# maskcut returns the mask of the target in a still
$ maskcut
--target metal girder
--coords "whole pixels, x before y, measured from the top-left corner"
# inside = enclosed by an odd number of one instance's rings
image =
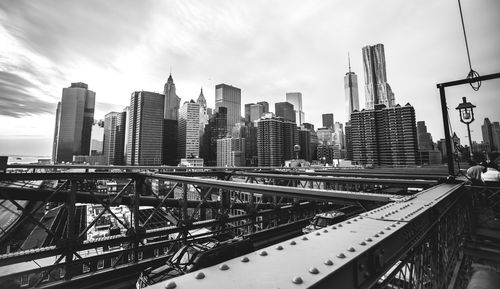
[[[425,187],[429,187],[437,184],[437,181],[433,180],[415,179],[393,179],[389,176],[385,176],[383,179],[379,178],[366,178],[352,177],[353,174],[349,174],[351,177],[344,177],[327,175],[319,176],[310,175],[299,173],[293,175],[287,174],[256,173],[242,172],[236,172],[232,175],[247,177],[260,178],[268,178],[289,180],[306,181],[328,182],[349,183],[363,183],[383,185],[397,185],[402,186]]]
[[[150,288],[164,288],[170,284],[175,284],[180,288],[287,288],[298,285],[310,288],[368,288],[374,285],[384,273],[421,241],[461,199],[464,191],[460,189],[462,184],[442,184],[422,192],[411,198],[392,203],[341,223],[261,250],[236,259],[225,262],[224,270],[219,269],[222,265],[213,266],[154,285]]]
[[[419,172],[418,174],[405,172],[391,171],[363,170],[360,169],[356,170],[346,170],[342,169],[342,170],[314,171],[313,172],[292,170],[268,170],[256,172],[254,173],[267,173],[279,175],[295,175],[318,176],[345,177],[368,178],[391,179],[398,179],[421,180],[440,180],[446,178],[447,175],[444,173],[439,173],[435,172],[431,173],[425,173]],[[246,173],[243,169],[241,172]],[[241,171],[237,171],[237,173]]]
[[[202,179],[149,173],[140,173],[146,177],[167,180],[174,182],[185,183],[196,185],[221,189],[263,194],[289,197],[292,198],[300,198],[310,200],[316,200],[336,202],[351,204],[357,204],[357,201],[390,202],[401,198],[402,196],[386,194],[377,194],[357,192],[340,191],[298,188],[292,187],[285,187],[268,185],[226,181],[207,179]]]

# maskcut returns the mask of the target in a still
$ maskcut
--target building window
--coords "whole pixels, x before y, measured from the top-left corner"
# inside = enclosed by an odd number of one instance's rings
[[[155,249],[154,250],[154,257],[158,257],[159,255],[159,249],[157,248]]]
[[[99,259],[101,260],[98,260],[97,266],[97,270],[103,269],[104,267],[104,259]]]
[[[26,287],[29,286],[29,275],[25,274],[27,275],[22,275],[21,278],[20,286],[22,287]]]
[[[86,264],[84,262],[83,266],[83,270],[82,268],[83,273],[86,273],[90,271],[90,267]]]

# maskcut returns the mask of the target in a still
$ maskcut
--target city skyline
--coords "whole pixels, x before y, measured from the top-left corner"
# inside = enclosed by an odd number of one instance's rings
[[[241,105],[265,100],[272,104],[283,100],[286,92],[299,90],[303,96],[303,109],[309,122],[319,127],[322,113],[334,113],[335,119],[346,120],[343,78],[348,69],[345,54],[350,51],[352,71],[358,75],[359,91],[364,80],[361,48],[367,45],[384,44],[388,79],[396,95],[396,103],[403,105],[409,102],[415,107],[417,121],[424,120],[435,141],[443,137],[439,98],[436,83],[464,78],[469,71],[456,2],[400,3],[394,1],[346,3],[341,7],[327,3],[312,5],[299,2],[295,5],[283,2],[264,10],[263,3],[221,3],[215,7],[199,2],[163,3],[168,7],[157,7],[148,3],[125,3],[118,9],[110,3],[77,3],[7,1],[0,5],[0,39],[2,43],[0,63],[0,121],[8,124],[0,127],[0,154],[19,153],[49,155],[52,148],[56,107],[63,88],[72,82],[86,82],[96,93],[96,119],[103,119],[107,112],[120,111],[129,103],[131,93],[140,90],[162,92],[164,83],[171,72],[175,77],[177,94],[185,101],[196,98],[202,85],[209,107],[215,107],[215,84],[226,83],[242,89]],[[500,27],[500,21],[495,14],[500,5],[493,0],[462,3],[473,68],[482,75],[498,72],[500,64],[497,54],[500,38],[494,27]],[[476,121],[472,125],[472,139],[481,142],[481,125],[485,116],[497,122],[500,118],[493,104],[500,88],[500,80],[485,82],[478,93],[466,86],[450,90],[447,95],[453,129],[465,141],[465,126],[457,122],[458,114],[453,109],[464,95],[476,106]],[[149,15],[138,22],[132,21],[137,12]],[[337,28],[349,21],[350,26],[345,30]],[[280,17],[281,23],[263,21]],[[359,93],[360,102],[364,104],[365,94]],[[170,14],[158,13],[161,8]]]

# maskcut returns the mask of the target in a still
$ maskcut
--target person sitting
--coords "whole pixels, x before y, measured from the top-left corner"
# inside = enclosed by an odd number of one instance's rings
[[[487,171],[486,164],[484,163],[479,163],[481,164],[476,164],[470,167],[467,171],[467,176],[470,180],[472,183],[472,185],[483,185],[485,184],[482,178],[482,173],[484,173]]]

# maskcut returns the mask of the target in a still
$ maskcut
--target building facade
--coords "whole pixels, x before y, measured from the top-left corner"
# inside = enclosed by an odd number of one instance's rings
[[[483,125],[481,127],[482,132],[483,142],[489,146],[489,151],[500,151],[500,123],[498,122],[492,122],[488,119],[490,118],[485,118],[484,121]]]
[[[58,108],[56,112],[56,130],[54,138],[53,159],[54,163],[69,162],[73,161],[73,155],[90,155],[91,130],[94,120],[95,98],[95,92],[89,90],[87,84],[78,82],[79,83],[72,83],[70,87],[63,89],[61,102],[58,104]]]
[[[217,140],[217,167],[240,167],[245,166],[245,138],[241,138],[226,137]]]
[[[200,153],[200,105],[192,100],[188,102],[185,102],[179,111],[178,130],[178,158],[190,158],[199,157]]]
[[[395,106],[395,98],[391,88],[387,81],[386,70],[385,51],[383,43],[372,46],[366,46],[362,48],[365,83],[365,90],[366,104],[365,108],[369,110],[374,109],[375,105],[382,104],[389,108]]]
[[[104,153],[105,163],[108,165],[124,165],[124,147],[125,139],[126,117],[126,111],[121,112],[111,112],[105,115],[104,126]]]
[[[164,112],[163,119],[164,117],[163,130],[163,143],[162,156],[163,154],[162,164],[171,165],[177,165],[179,161],[177,157],[178,131],[178,114],[180,106],[180,97],[176,93],[176,87],[171,74],[170,74],[167,81],[164,86],[164,95],[165,99],[164,104]]]
[[[146,91],[137,91],[132,93],[129,110],[128,123],[129,128],[126,165],[161,165],[163,158],[163,142],[164,120],[164,109],[165,95]]]
[[[227,136],[228,132],[227,123],[227,107],[219,107],[217,112],[212,115],[209,120],[208,123],[205,127],[204,134],[202,138],[203,145],[202,146],[201,156],[203,157],[206,165],[209,166],[216,166],[217,162],[217,139],[223,138]]]
[[[425,150],[434,150],[434,147],[432,138],[431,134],[427,132],[427,128],[425,122],[426,121],[418,121],[417,124],[417,133],[418,145],[418,149],[422,151]]]
[[[281,117],[286,121],[296,122],[296,115],[293,104],[292,104],[288,102],[277,102],[279,103],[275,103],[275,114],[277,117]]]
[[[289,92],[291,93],[286,93],[286,102],[293,104],[295,116],[295,121],[299,126],[306,121],[305,120],[305,114],[303,110],[302,101],[302,93],[298,92]]]
[[[344,85],[346,105],[346,118],[348,122],[350,119],[350,115],[354,110],[359,111],[359,103],[358,88],[358,84],[357,75],[351,71],[350,62],[350,57],[349,59],[349,70],[344,77]]]
[[[353,160],[361,164],[367,164],[381,166],[410,166],[418,164],[418,150],[415,115],[414,109],[409,103],[404,106],[398,106],[387,108],[383,105],[376,105],[375,110],[364,110],[360,112],[353,112],[351,116],[351,136]]]
[[[235,126],[235,124],[241,122],[241,89],[239,88],[224,84],[216,84],[215,99],[215,107],[217,111],[221,107],[227,107],[227,128],[230,129]]]
[[[334,117],[333,113],[330,113],[326,114],[322,114],[322,127],[327,128],[333,129],[334,125]]]

